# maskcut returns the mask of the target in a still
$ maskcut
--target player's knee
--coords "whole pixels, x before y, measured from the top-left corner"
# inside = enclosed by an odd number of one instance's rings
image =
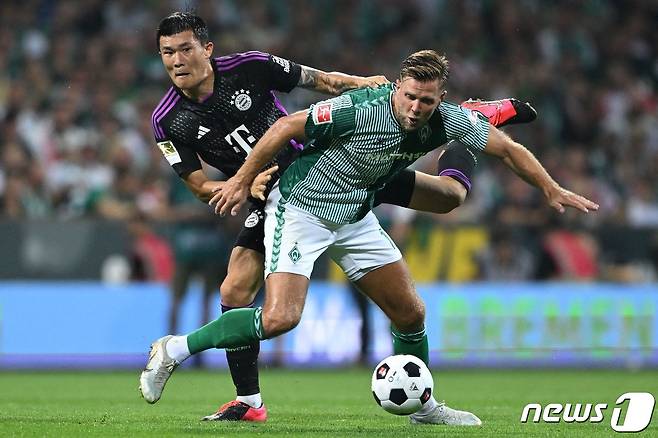
[[[449,207],[451,211],[463,204],[466,199],[466,195],[468,195],[468,192],[464,186],[458,183],[453,185],[452,189],[448,195],[449,201]]]
[[[447,212],[449,212],[462,205],[464,202],[468,193],[466,189],[462,185],[458,184],[454,188],[454,190],[450,192],[447,196],[446,202],[446,206]]]
[[[400,331],[415,331],[423,328],[425,319],[425,305],[419,298],[413,305],[406,309],[404,309],[397,314],[392,322]]]
[[[283,334],[295,328],[299,323],[301,319],[301,312],[297,312],[293,309],[288,309],[287,311],[281,312],[271,312],[267,314],[263,314],[263,326],[265,337],[270,338]]]
[[[468,193],[467,189],[459,182],[448,177],[444,179],[445,183],[441,196],[442,202],[440,202],[434,212],[442,214],[448,213],[460,206],[464,203]]]
[[[229,277],[225,278],[220,287],[221,300],[224,305],[232,307],[241,307],[250,305],[254,300],[258,289],[257,285],[249,284],[251,282],[247,282],[237,279]]]

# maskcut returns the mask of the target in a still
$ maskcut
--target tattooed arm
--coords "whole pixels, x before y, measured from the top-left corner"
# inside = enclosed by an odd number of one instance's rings
[[[375,87],[390,82],[383,76],[378,76],[364,77],[349,75],[338,72],[326,72],[302,65],[301,68],[301,75],[297,86],[304,88],[331,95],[338,95],[351,89],[367,87]]]

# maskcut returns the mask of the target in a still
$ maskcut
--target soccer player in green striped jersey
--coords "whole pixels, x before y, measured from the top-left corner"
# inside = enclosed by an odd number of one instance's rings
[[[520,176],[543,190],[550,204],[560,210],[566,205],[586,211],[598,208],[596,204],[559,186],[528,151],[492,126],[479,114],[443,101],[449,66],[445,58],[432,51],[421,51],[410,56],[403,63],[400,76],[396,83],[373,89],[357,90],[315,105],[311,109],[280,120],[272,126],[240,170],[215,198],[217,210],[223,213],[235,210],[247,195],[249,185],[263,165],[291,138],[306,141],[303,153],[286,171],[268,200],[266,226],[266,299],[263,311],[253,310],[251,329],[258,338],[269,338],[291,330],[300,320],[314,261],[325,251],[342,267],[350,279],[385,312],[391,321],[395,353],[414,354],[427,362],[427,338],[424,331],[424,306],[415,291],[408,270],[397,249],[379,225],[371,210],[375,191],[419,157],[450,140],[459,140],[475,154],[483,151],[507,161]],[[475,425],[481,422],[474,414],[453,410],[433,402],[411,417],[412,422],[463,424]]]
[[[236,213],[246,199],[251,184],[260,169],[293,138],[304,141],[306,145],[301,155],[285,172],[267,200],[266,213],[266,296],[263,309],[235,309],[186,337],[191,354],[210,348],[236,347],[258,340],[271,338],[293,329],[300,320],[314,262],[326,250],[351,280],[384,311],[391,321],[395,354],[413,354],[428,363],[428,345],[424,327],[425,306],[416,292],[408,269],[397,247],[382,229],[371,210],[375,191],[419,157],[451,140],[457,140],[474,155],[482,152],[499,157],[525,180],[541,189],[551,205],[560,211],[569,206],[585,211],[598,209],[596,204],[559,186],[528,150],[493,127],[480,114],[443,101],[448,73],[448,62],[434,51],[427,50],[411,54],[404,62],[397,82],[374,89],[357,90],[315,105],[308,110],[279,119],[260,140],[241,168],[211,200],[219,214]],[[410,416],[411,422],[458,425],[478,425],[482,422],[472,413],[452,409],[431,398],[420,411]]]

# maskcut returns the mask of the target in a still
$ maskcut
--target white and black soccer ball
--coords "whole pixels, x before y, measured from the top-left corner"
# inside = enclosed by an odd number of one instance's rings
[[[412,355],[394,355],[386,358],[379,363],[373,372],[371,386],[372,392],[376,402],[387,412],[398,415],[408,415],[416,412],[431,398],[434,384],[432,376],[429,370],[422,360]]]

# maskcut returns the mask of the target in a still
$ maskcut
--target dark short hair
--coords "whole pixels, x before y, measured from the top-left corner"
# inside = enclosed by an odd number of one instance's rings
[[[162,19],[158,25],[156,37],[156,47],[160,50],[160,37],[174,35],[189,30],[193,32],[195,38],[204,46],[209,40],[208,29],[206,24],[201,17],[198,16],[191,12],[175,12],[170,15]]]
[[[421,81],[432,81],[436,79],[443,85],[447,82],[449,75],[449,63],[446,57],[433,50],[422,50],[409,55],[402,63],[400,74],[400,80],[409,77]]]

